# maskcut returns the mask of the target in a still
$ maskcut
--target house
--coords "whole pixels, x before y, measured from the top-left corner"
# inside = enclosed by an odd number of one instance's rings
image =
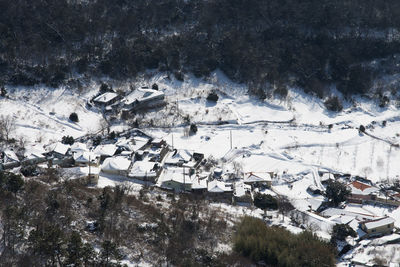
[[[153,107],[161,106],[165,104],[164,100],[165,96],[163,92],[151,89],[137,89],[125,97],[123,101],[124,107],[131,110],[136,111],[140,109],[155,108]]]
[[[0,153],[0,157],[1,163],[3,169],[11,169],[20,166],[20,161],[18,157],[14,151],[10,149],[7,149]]]
[[[360,228],[367,234],[363,237],[368,237],[381,236],[387,234],[391,234],[394,228],[394,224],[395,220],[393,218],[389,217],[385,217],[381,218],[372,220],[366,220],[359,223]]]
[[[141,180],[148,181],[155,183],[156,180],[159,176],[162,170],[158,163],[146,161],[135,161],[132,165],[129,172],[128,177]]]
[[[348,185],[351,190],[351,196],[347,199],[349,199],[349,201],[355,200],[366,201],[375,199],[376,195],[376,194],[379,190],[379,188],[372,186],[372,185],[355,180]]]
[[[57,143],[50,145],[46,148],[47,152],[46,153],[47,156],[59,159],[63,159],[64,157],[68,156],[68,152],[70,151],[70,146],[68,145],[62,144],[61,142],[57,142]]]
[[[40,146],[36,145],[25,149],[24,158],[22,162],[22,163],[26,165],[37,164],[42,163],[46,161],[46,157],[44,154],[47,152]]]
[[[175,191],[175,192],[190,191],[192,190],[192,180],[187,174],[182,171],[181,173],[178,168],[174,170],[166,170],[166,171],[161,182],[161,187]]]
[[[118,94],[117,94],[113,92],[107,92],[105,93],[100,95],[93,99],[93,102],[97,105],[102,106],[100,107],[105,107],[112,104],[116,102],[119,98]]]
[[[106,158],[101,166],[101,171],[108,174],[126,176],[128,175],[128,171],[131,164],[130,160],[124,157],[118,156],[119,157]]]
[[[96,156],[100,156],[100,162],[104,161],[106,158],[114,156],[117,150],[117,146],[113,144],[106,144],[104,145],[100,145],[95,148],[93,152]]]
[[[246,184],[252,185],[254,187],[262,186],[266,186],[270,188],[272,184],[272,181],[270,173],[266,173],[258,172],[259,173],[251,172],[247,172],[249,173],[245,173],[244,182]]]
[[[233,188],[224,182],[216,180],[212,180],[214,181],[209,182],[207,187],[207,191],[208,195],[209,196],[216,200],[222,200],[226,199],[231,200],[231,199],[233,195]]]
[[[74,144],[70,146],[70,150],[72,154],[80,152],[84,152],[88,151],[87,146],[86,144],[79,142],[74,142]]]
[[[181,166],[186,163],[187,163],[191,160],[192,156],[191,152],[185,149],[174,149],[174,151],[166,157],[165,164],[170,165],[177,166]]]
[[[99,166],[100,160],[100,156],[96,155],[92,152],[78,152],[73,154],[74,161],[76,166],[82,166],[82,167],[90,165],[91,166]]]
[[[80,178],[83,183],[88,184],[97,184],[99,179],[100,168],[96,167],[88,166],[84,167],[81,167],[80,170],[81,175]]]
[[[192,191],[193,193],[202,194],[206,192],[207,192],[207,179],[208,177],[200,177],[197,176],[192,178]]]
[[[239,182],[234,184],[234,191],[233,195],[236,202],[243,203],[250,203],[252,202],[251,191],[251,186],[246,184],[242,182]]]

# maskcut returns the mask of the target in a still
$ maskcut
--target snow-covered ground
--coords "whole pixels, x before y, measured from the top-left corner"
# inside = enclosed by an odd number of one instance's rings
[[[310,198],[319,200],[305,190],[311,185],[322,188],[318,171],[331,171],[366,177],[374,182],[391,181],[399,178],[400,170],[400,148],[391,144],[400,144],[400,111],[393,102],[386,108],[381,108],[373,101],[355,97],[355,103],[344,102],[345,109],[340,113],[328,112],[320,99],[308,95],[299,90],[293,89],[285,100],[267,99],[262,102],[246,94],[246,86],[229,81],[221,72],[217,71],[206,81],[189,76],[182,82],[168,78],[163,74],[154,74],[149,80],[143,81],[143,85],[150,85],[155,82],[164,93],[169,104],[165,108],[143,115],[143,119],[160,120],[165,123],[175,123],[176,113],[198,126],[198,133],[188,137],[184,126],[170,128],[156,127],[144,129],[148,134],[165,139],[167,143],[175,148],[204,153],[207,158],[224,159],[219,162],[224,171],[234,171],[232,162],[242,167],[244,172],[273,172],[278,174],[278,178],[273,179],[274,191],[289,197],[298,209],[305,211],[311,205]],[[86,107],[86,101],[98,92],[98,84],[92,83],[81,95],[65,88],[53,89],[40,87],[30,88],[8,88],[9,99],[0,98],[0,114],[13,117],[17,127],[12,137],[25,139],[28,144],[38,143],[43,144],[61,140],[62,136],[69,135],[76,137],[98,132],[101,128],[102,116],[98,109]],[[120,177],[112,177],[101,175],[99,181],[100,187],[122,183],[132,183],[133,191],[138,192],[142,185]],[[400,210],[389,211],[370,206],[362,208],[377,216],[389,215],[396,219],[396,226],[400,227]],[[219,95],[218,103],[211,103],[205,100],[207,93],[215,89]],[[79,122],[75,123],[68,120],[71,111],[79,115]],[[357,128],[361,125],[367,126],[367,132],[376,138],[360,133]],[[233,213],[238,214],[254,213],[238,207]],[[118,125],[112,129],[123,129],[125,125]],[[366,250],[353,253],[365,254]],[[386,127],[382,122],[387,120]]]

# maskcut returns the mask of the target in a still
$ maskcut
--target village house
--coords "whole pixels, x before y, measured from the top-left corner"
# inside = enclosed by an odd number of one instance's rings
[[[81,167],[80,170],[81,175],[79,177],[84,184],[97,184],[99,179],[100,168],[98,167],[87,166],[85,167]]]
[[[394,228],[394,224],[395,220],[393,218],[389,217],[383,217],[385,218],[381,218],[372,220],[368,220],[360,222],[359,225],[360,227],[366,234],[363,238],[371,237],[380,236],[388,234],[391,234]]]
[[[101,107],[105,107],[113,104],[117,101],[119,100],[119,96],[117,93],[111,92],[107,92],[105,93],[100,95],[94,98],[93,101],[95,104]]]
[[[254,187],[266,186],[266,187],[270,188],[272,184],[272,180],[270,174],[266,172],[264,173],[260,172],[254,173],[256,172],[247,172],[249,173],[245,173],[244,179],[244,183],[250,185]]]
[[[57,143],[50,145],[47,148],[46,156],[55,158],[60,159],[62,159],[67,156],[70,150],[70,146],[68,145],[62,144],[61,142],[57,142]]]
[[[14,151],[10,149],[5,149],[4,151],[0,152],[0,163],[1,167],[0,169],[11,169],[20,166],[20,161],[18,157]]]
[[[202,177],[201,177],[197,175],[196,176],[192,178],[192,192],[196,194],[202,194],[207,192],[207,182],[208,176]]]
[[[93,152],[96,156],[100,156],[100,162],[102,162],[107,158],[114,156],[117,150],[117,146],[113,144],[106,144],[104,145],[100,145],[95,148]]]
[[[38,146],[34,146],[32,147],[26,148],[24,155],[24,158],[22,162],[23,164],[28,165],[37,164],[45,162],[47,160],[45,155],[43,155],[47,152],[43,149],[43,147]]]
[[[166,166],[167,165],[176,166],[181,166],[186,163],[187,163],[191,160],[192,156],[191,152],[189,150],[183,149],[174,149],[174,151],[168,155],[165,161]]]
[[[92,152],[78,152],[73,154],[74,161],[76,166],[82,166],[82,167],[90,165],[91,166],[99,166],[100,160],[100,156],[96,155]]]
[[[192,179],[189,175],[189,173],[187,169],[181,168],[169,168],[171,169],[166,169],[163,174],[161,179],[162,179],[158,184],[163,188],[169,189],[175,191],[175,192],[190,191],[192,190]]]
[[[136,111],[140,109],[145,109],[152,108],[164,105],[165,104],[164,99],[164,93],[160,91],[151,89],[137,89],[133,91],[133,92],[126,96],[124,100],[123,99],[124,108],[129,110]]]
[[[378,193],[380,189],[369,184],[365,183],[356,180],[352,182],[347,186],[351,189],[351,195],[352,196],[348,197],[348,201],[351,202],[362,203],[363,201],[374,200],[376,197],[376,193]]]
[[[239,182],[234,184],[234,194],[233,192],[234,200],[238,203],[251,203],[252,201],[251,190],[251,186],[246,184],[242,182]]]
[[[155,183],[160,174],[162,170],[158,163],[154,162],[146,161],[135,161],[132,165],[129,172],[128,177],[130,178],[137,179],[149,182]]]
[[[224,201],[231,201],[232,199],[233,194],[233,190],[230,184],[227,184],[224,182],[216,180],[212,180],[214,181],[208,182],[208,187],[207,191],[209,198],[210,196],[213,200]]]
[[[118,157],[114,157],[106,158],[101,166],[101,171],[104,173],[108,174],[124,176],[128,176],[129,169],[131,165],[131,161],[130,160],[126,158],[121,156],[116,156]]]

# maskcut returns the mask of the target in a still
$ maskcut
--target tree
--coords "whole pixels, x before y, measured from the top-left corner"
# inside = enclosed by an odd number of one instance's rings
[[[74,112],[70,114],[69,119],[73,122],[79,122],[79,119],[77,113]]]
[[[24,182],[23,178],[19,175],[12,173],[7,173],[7,175],[6,190],[15,194],[16,195],[22,188],[24,184]]]
[[[281,213],[284,219],[285,214],[290,211],[294,209],[293,205],[290,203],[289,199],[285,196],[279,196],[278,199],[278,209]]]
[[[74,143],[74,138],[71,136],[63,136],[62,139],[61,143],[66,144],[73,145]]]
[[[116,244],[108,240],[107,240],[103,242],[101,247],[102,247],[100,254],[100,260],[101,264],[105,266],[109,266],[110,262],[115,260],[118,263],[123,257],[121,253],[117,247]]]
[[[258,208],[265,210],[267,209],[271,209],[275,210],[278,209],[278,203],[277,199],[272,196],[268,194],[266,194],[256,193],[254,197],[254,205]]]
[[[207,97],[207,101],[213,102],[217,102],[219,98],[216,92],[213,91],[209,93]]]
[[[351,194],[351,190],[344,184],[338,181],[335,181],[329,180],[326,189],[326,196],[331,202],[334,206],[338,206],[341,202],[345,201],[347,197]]]
[[[198,129],[196,124],[192,123],[190,126],[190,131],[189,129],[190,134],[194,135],[195,134],[196,134]]]
[[[336,242],[336,240],[344,241],[347,236],[356,237],[357,237],[357,234],[349,225],[345,224],[337,224],[333,226],[331,237],[331,242]]]
[[[15,131],[16,127],[15,120],[9,115],[6,116],[2,115],[0,117],[0,138],[4,140],[5,139],[8,143],[9,139],[9,138],[13,131]]]
[[[342,104],[340,102],[339,98],[336,96],[331,96],[333,97],[329,97],[324,103],[325,106],[328,110],[338,112],[342,110],[343,108]]]

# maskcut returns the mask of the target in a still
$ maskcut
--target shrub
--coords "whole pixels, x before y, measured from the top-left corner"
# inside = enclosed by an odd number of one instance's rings
[[[272,196],[268,194],[264,194],[258,193],[254,196],[254,205],[258,208],[265,210],[266,209],[271,209],[275,210],[278,209],[278,201]]]
[[[158,90],[159,88],[157,84],[155,82],[152,86],[153,91],[154,90]]]
[[[196,125],[197,124],[192,123],[190,126],[190,134],[196,134],[198,130],[198,129]]]
[[[32,176],[36,176],[38,173],[36,166],[37,165],[25,165],[23,166],[22,166],[20,171],[21,171],[22,174],[26,177]]]
[[[73,145],[74,143],[74,138],[71,136],[63,136],[62,139],[61,143],[66,144]]]
[[[348,225],[344,224],[337,224],[333,226],[331,238],[331,242],[336,242],[336,240],[344,241],[347,236],[356,237],[357,237],[357,233]]]
[[[328,110],[338,112],[342,110],[343,108],[343,107],[338,97],[336,96],[331,96],[333,97],[329,97],[324,103],[325,106]]]
[[[184,76],[182,72],[181,71],[178,71],[174,72],[174,77],[179,81],[184,81]]]
[[[79,122],[79,119],[77,113],[74,112],[70,114],[69,119],[73,122]]]
[[[210,92],[207,97],[207,101],[216,102],[217,102],[219,98],[217,94],[215,93],[217,92],[212,91],[214,92]]]
[[[359,127],[359,131],[363,133],[365,133],[366,128],[364,127],[366,126],[360,125]]]

